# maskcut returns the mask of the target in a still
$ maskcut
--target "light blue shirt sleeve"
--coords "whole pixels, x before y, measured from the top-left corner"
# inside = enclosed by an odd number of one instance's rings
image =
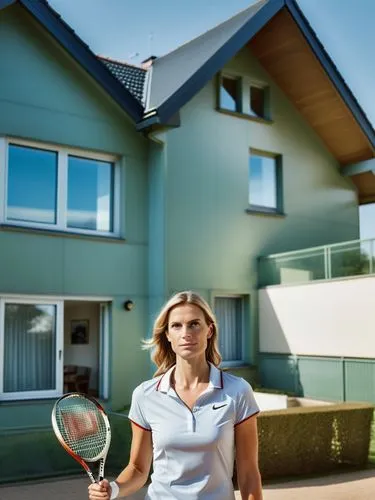
[[[131,421],[140,427],[151,432],[151,428],[147,420],[145,412],[145,400],[144,391],[141,383],[134,391],[133,390],[131,405],[129,412],[128,417]]]
[[[236,404],[236,415],[235,426],[252,416],[259,412],[259,408],[256,402],[252,388],[248,382],[241,378],[241,384],[239,388],[237,393]]]

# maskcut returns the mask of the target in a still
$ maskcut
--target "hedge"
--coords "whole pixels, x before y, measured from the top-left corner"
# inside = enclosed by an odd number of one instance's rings
[[[260,413],[258,417],[259,459],[260,468],[263,479],[303,475],[315,473],[324,473],[347,466],[360,467],[365,467],[368,462],[372,420],[374,409],[373,405],[365,403],[345,403],[320,406],[297,407]],[[112,440],[106,470],[114,475],[118,474],[127,463],[131,439],[130,426],[125,415],[111,414]]]
[[[346,466],[364,467],[368,462],[371,428],[374,406],[366,403],[344,403],[320,406],[300,407],[265,412],[260,414],[258,418],[259,450],[259,462],[261,473],[264,479],[276,477],[328,472]]]

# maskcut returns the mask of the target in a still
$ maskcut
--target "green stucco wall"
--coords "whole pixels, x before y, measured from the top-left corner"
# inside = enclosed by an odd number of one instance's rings
[[[181,127],[167,132],[167,222],[166,235],[168,251],[167,283],[169,292],[192,287],[204,294],[208,299],[217,293],[237,293],[251,295],[251,321],[248,360],[254,361],[256,352],[257,310],[257,259],[260,255],[353,239],[359,235],[358,209],[355,191],[349,181],[340,175],[337,163],[317,136],[246,48],[239,53],[224,70],[266,83],[270,87],[272,124],[265,124],[216,112],[216,78],[209,82],[181,111]],[[248,156],[250,147],[283,155],[284,210],[286,218],[249,214],[245,212],[248,206]]]
[[[357,358],[289,355],[282,354],[262,353],[259,357],[259,384],[268,389],[275,389],[303,397],[331,401],[358,401],[375,403],[375,360]]]
[[[110,377],[110,395],[114,408],[120,407],[129,402],[132,389],[137,382],[148,373],[147,355],[140,350],[140,341],[148,332],[148,289],[147,270],[148,248],[148,142],[135,128],[126,115],[68,54],[18,5],[0,11],[0,136],[7,136],[119,155],[121,160],[121,239],[115,241],[81,236],[61,235],[46,232],[14,231],[0,227],[0,294],[21,294],[50,295],[62,297],[81,296],[110,297],[113,301],[111,316],[112,336],[110,340],[110,371],[117,377]],[[121,303],[131,298],[136,306],[132,312],[125,312]]]

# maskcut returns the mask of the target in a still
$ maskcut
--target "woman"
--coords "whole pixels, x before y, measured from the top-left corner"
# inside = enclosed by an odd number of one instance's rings
[[[154,378],[141,384],[134,390],[129,415],[133,433],[129,464],[112,483],[104,480],[99,484],[89,486],[89,500],[106,500],[130,495],[140,489],[147,481],[152,461],[153,471],[149,488],[145,498],[149,500],[195,499],[206,500],[234,500],[232,480],[234,453],[236,449],[237,478],[242,500],[262,500],[262,489],[258,463],[258,449],[256,415],[259,411],[250,385],[243,379],[221,371],[216,367],[222,362],[217,345],[217,324],[213,313],[207,303],[195,293],[189,291],[176,294],[165,304],[155,322],[152,339],[146,343],[146,347],[154,349],[152,358],[158,368]]]

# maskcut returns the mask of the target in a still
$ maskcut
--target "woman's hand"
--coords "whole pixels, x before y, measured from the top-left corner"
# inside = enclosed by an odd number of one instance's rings
[[[111,487],[109,483],[106,479],[104,479],[98,483],[92,484],[88,487],[89,496],[89,500],[110,500],[111,494]]]

